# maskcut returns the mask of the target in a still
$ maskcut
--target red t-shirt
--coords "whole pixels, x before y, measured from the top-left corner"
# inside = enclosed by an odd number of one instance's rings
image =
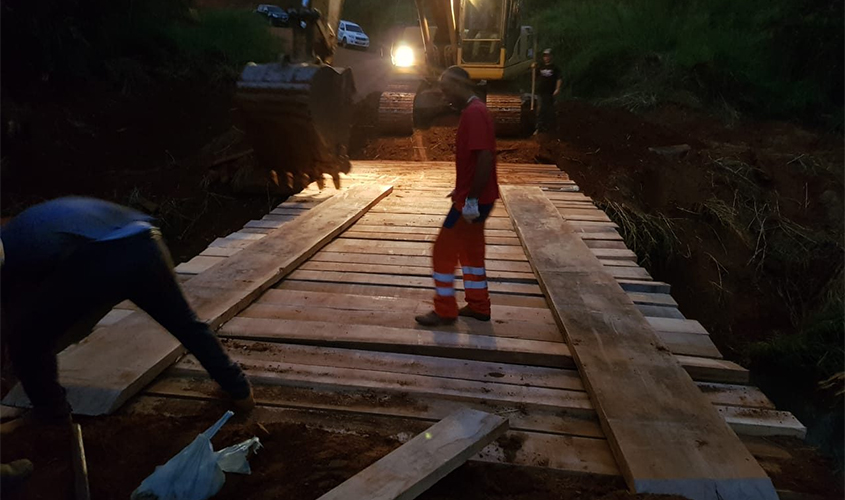
[[[485,104],[479,99],[473,98],[462,112],[456,136],[456,188],[452,199],[455,204],[461,207],[469,193],[472,186],[479,151],[491,151],[493,155],[493,168],[487,183],[479,197],[478,204],[490,204],[499,198],[499,193],[496,170],[496,140],[493,120]]]

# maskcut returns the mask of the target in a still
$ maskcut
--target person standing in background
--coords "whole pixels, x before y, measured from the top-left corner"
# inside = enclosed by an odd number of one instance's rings
[[[560,69],[553,64],[551,49],[547,47],[542,54],[543,63],[534,67],[537,84],[538,111],[537,113],[537,127],[535,133],[543,133],[556,132],[557,128],[555,109],[554,104],[555,98],[560,92],[562,81]]]

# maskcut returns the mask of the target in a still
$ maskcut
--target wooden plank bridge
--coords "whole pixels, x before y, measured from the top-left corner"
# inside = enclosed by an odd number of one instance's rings
[[[805,429],[790,413],[778,411],[763,393],[749,384],[748,370],[723,358],[700,323],[681,314],[667,284],[654,280],[625,245],[614,223],[555,165],[498,165],[505,203],[498,202],[487,224],[487,267],[494,319],[488,323],[462,318],[455,325],[427,330],[415,324],[413,316],[432,309],[431,246],[451,202],[445,196],[452,189],[453,165],[445,162],[355,162],[341,190],[308,188],[257,221],[213,243],[197,257],[176,267],[190,299],[200,306],[200,317],[219,327],[218,335],[255,385],[256,400],[261,407],[278,409],[291,419],[338,428],[383,425],[412,432],[467,406],[509,417],[508,441],[521,443],[516,451],[494,442],[474,459],[582,473],[624,476],[632,490],[679,493],[694,498],[776,498],[773,486],[752,456],[752,436],[804,436]],[[108,398],[97,392],[109,366],[94,373],[80,367],[69,374],[74,349],[103,354],[119,347],[102,339],[124,334],[132,341],[134,306],[125,302],[110,312],[89,339],[60,356],[63,381],[72,381],[71,400],[81,414],[88,398],[97,402],[89,413],[109,412],[140,391],[131,402],[165,397],[187,401],[208,400],[222,396],[193,357],[180,355],[166,334],[145,332],[144,343],[170,343],[158,351],[145,349],[133,364],[137,372],[120,374],[121,386],[108,386]],[[25,404],[23,396],[14,390],[4,403]],[[455,284],[460,302],[463,288],[459,277]]]

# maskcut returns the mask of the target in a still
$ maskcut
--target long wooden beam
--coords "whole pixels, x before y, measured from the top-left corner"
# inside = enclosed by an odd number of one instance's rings
[[[200,318],[215,328],[236,315],[262,293],[288,274],[364,215],[368,210],[391,192],[392,186],[370,185],[353,187],[340,193],[244,249],[184,283],[184,292]],[[111,413],[176,360],[184,351],[183,346],[145,313],[137,311],[109,326],[98,329],[80,343],[59,354],[60,381],[67,390],[67,398],[75,414],[96,415]],[[28,406],[29,401],[19,384],[4,398],[4,403],[13,406]]]
[[[465,408],[442,420],[400,447],[321,497],[320,500],[339,500],[360,499],[383,500],[412,500],[466,461],[507,430],[509,420],[495,415]]]
[[[652,328],[633,303],[539,188],[503,186],[503,198],[556,319],[565,336],[618,464],[631,490],[638,493],[679,494],[695,500],[776,499],[777,495],[770,479],[659,339]]]

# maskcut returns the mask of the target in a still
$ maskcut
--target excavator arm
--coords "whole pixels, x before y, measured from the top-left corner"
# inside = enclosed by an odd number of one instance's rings
[[[251,63],[245,67],[237,84],[235,99],[248,138],[253,146],[256,161],[253,169],[236,176],[235,189],[240,192],[289,194],[300,190],[312,182],[317,182],[322,188],[324,175],[330,175],[336,186],[340,185],[339,173],[348,173],[350,165],[346,149],[348,145],[354,85],[351,70],[333,67],[329,65],[337,45],[336,37],[343,0],[303,0],[303,6],[288,10],[292,33],[291,52],[283,55],[279,62],[259,65]]]

